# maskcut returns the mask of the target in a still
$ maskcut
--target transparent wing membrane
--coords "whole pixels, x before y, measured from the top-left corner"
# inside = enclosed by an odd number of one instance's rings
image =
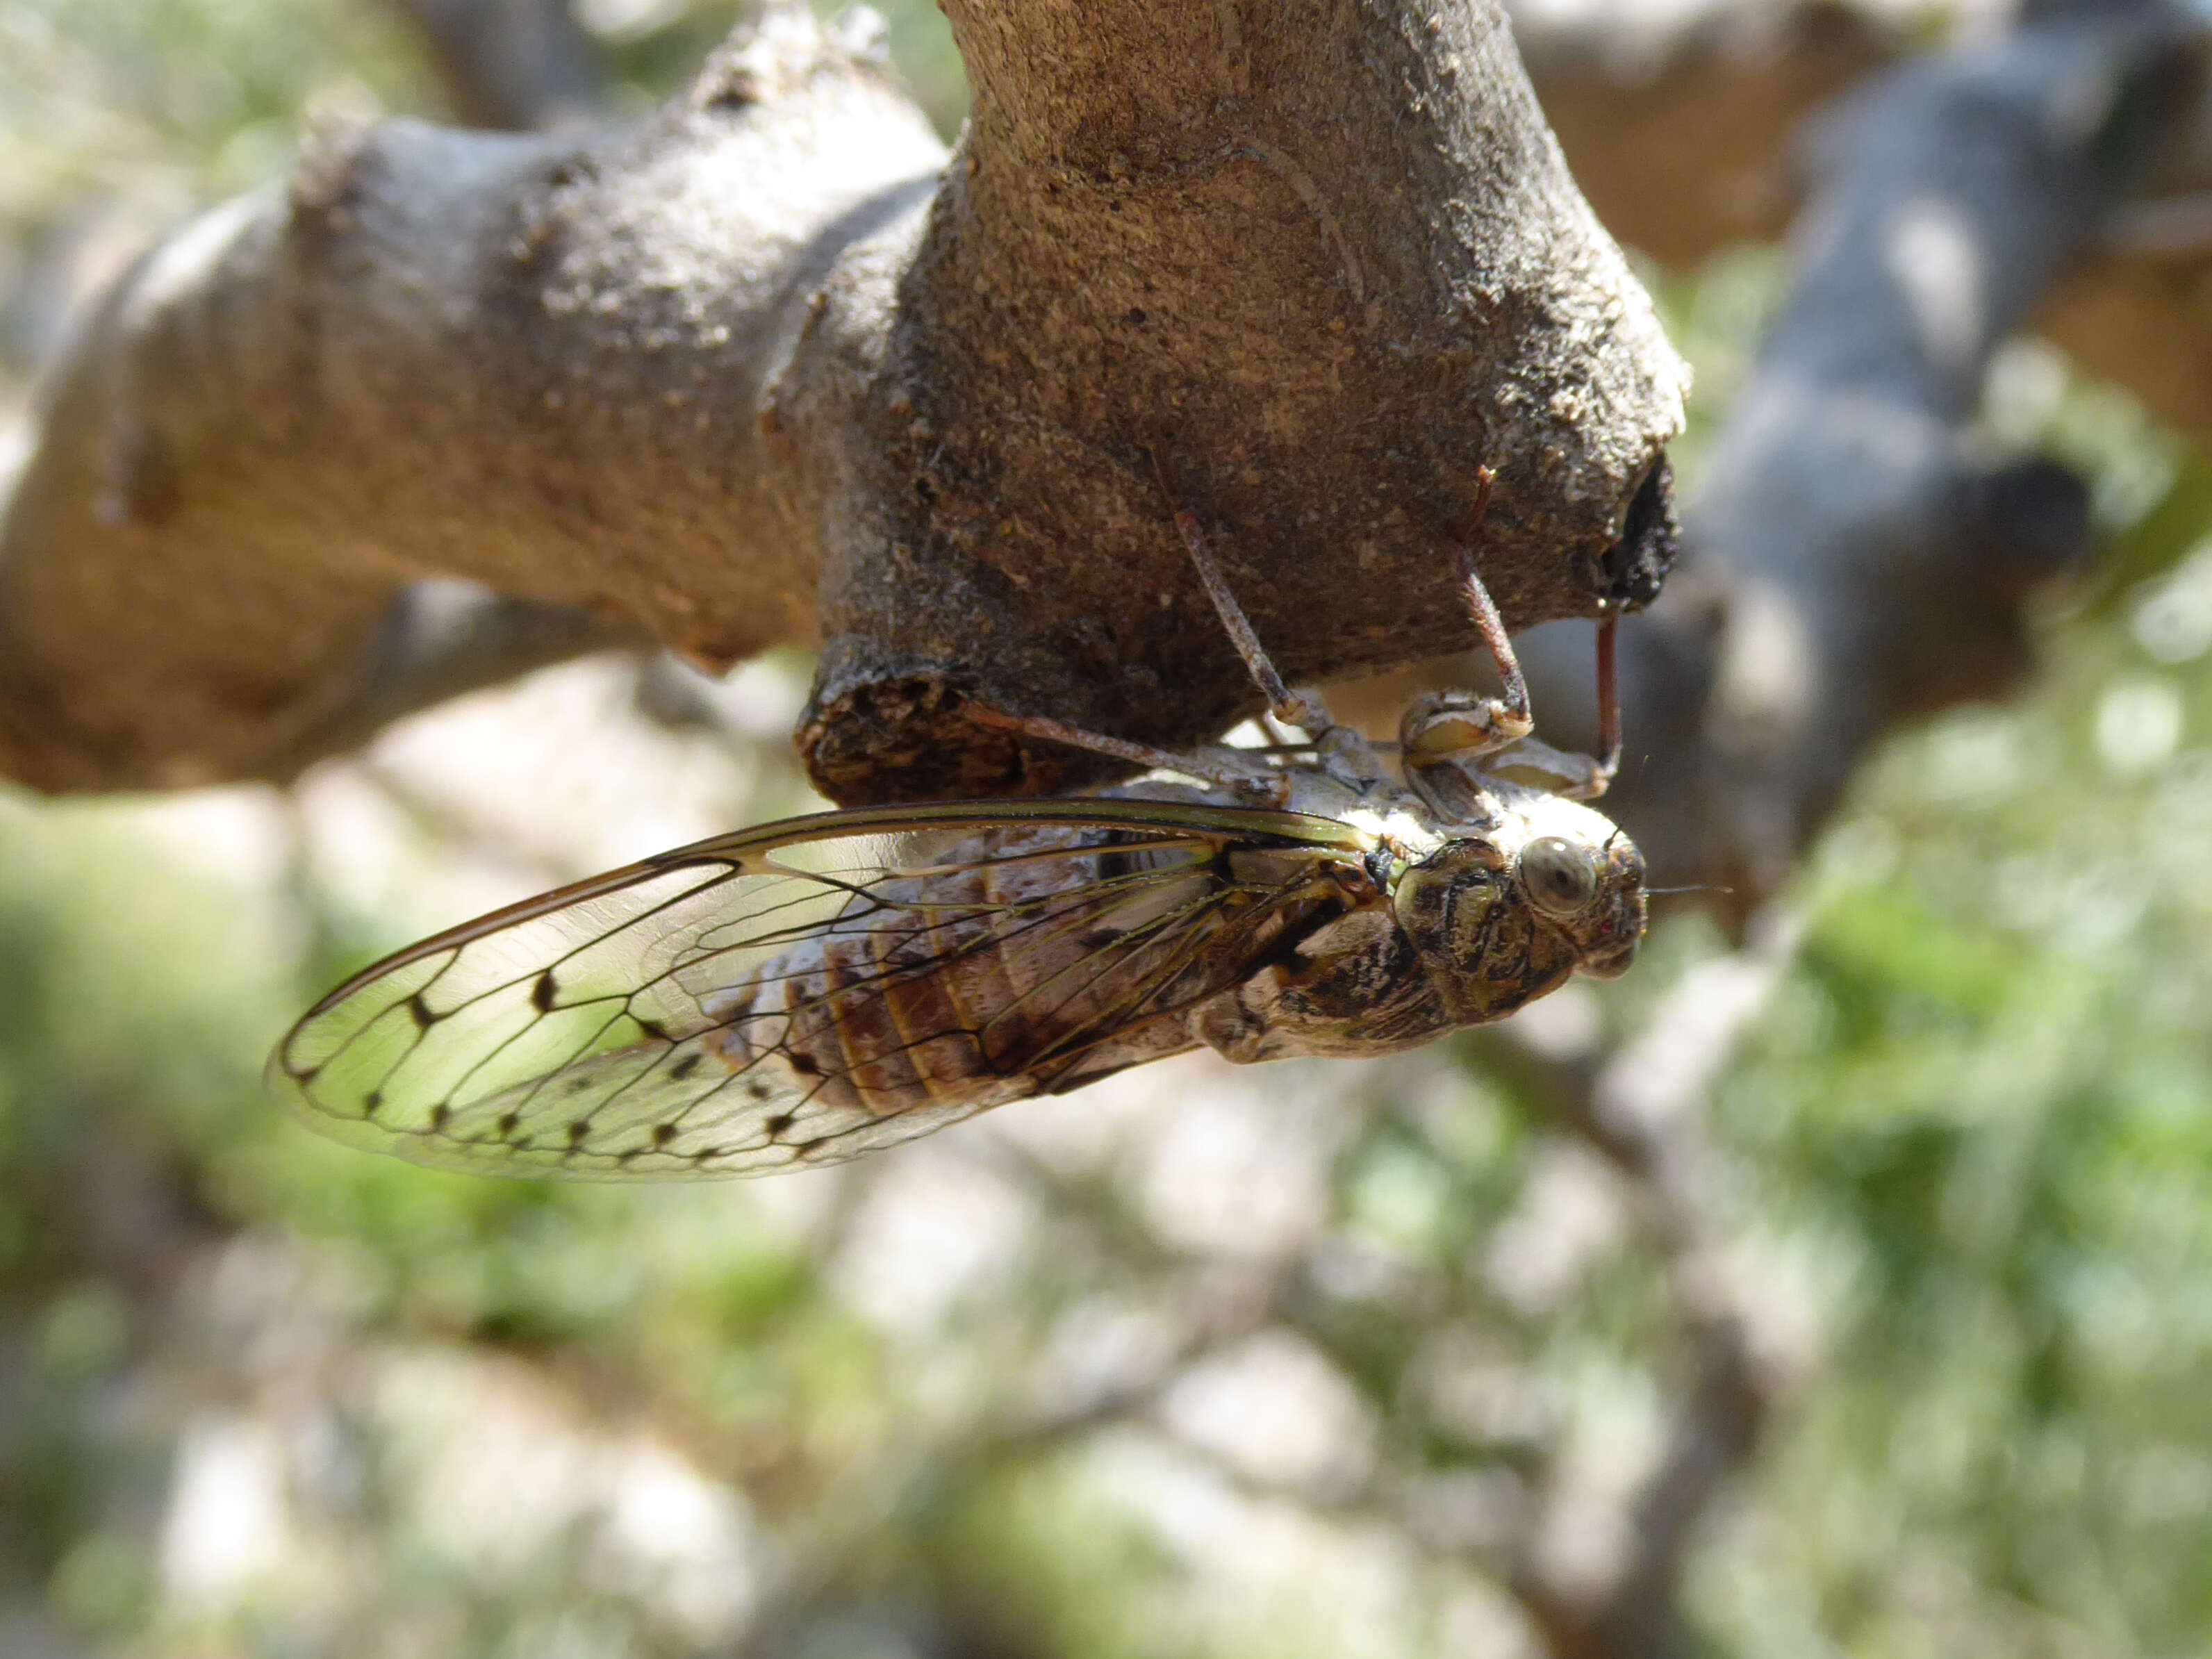
[[[340,1139],[422,1162],[488,1172],[643,1179],[751,1174],[847,1158],[921,1133],[1000,1102],[1069,1085],[1115,1043],[1241,979],[1284,921],[1358,871],[1366,842],[1346,826],[1303,815],[1169,803],[1108,801],[927,807],[824,814],[706,842],[499,912],[398,953],[336,990],[289,1033],[270,1064],[271,1088],[299,1117]]]

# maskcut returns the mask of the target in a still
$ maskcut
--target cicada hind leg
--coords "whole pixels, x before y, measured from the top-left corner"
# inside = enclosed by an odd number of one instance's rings
[[[1168,771],[1227,788],[1242,797],[1268,806],[1283,805],[1284,781],[1272,770],[1248,766],[1224,753],[1212,755],[1190,754],[1127,740],[1042,716],[1012,714],[981,703],[970,704],[967,714],[973,721],[1048,744],[1098,753],[1149,771]]]
[[[1495,474],[1486,466],[1479,471],[1476,499],[1455,532],[1445,538],[1471,618],[1498,671],[1503,695],[1494,696],[1469,690],[1426,693],[1409,703],[1401,726],[1401,751],[1408,766],[1447,763],[1466,766],[1511,749],[1511,770],[1538,775],[1556,792],[1571,799],[1592,799],[1603,794],[1618,770],[1622,746],[1618,697],[1616,643],[1617,611],[1610,601],[1602,601],[1596,636],[1596,672],[1601,753],[1595,757],[1556,750],[1533,738],[1533,719],[1526,680],[1495,602],[1480,578],[1469,544],[1491,498]]]
[[[1156,477],[1196,573],[1237,652],[1267,702],[1267,714],[1278,725],[1304,731],[1318,753],[1338,756],[1362,776],[1373,775],[1373,761],[1358,733],[1337,723],[1317,696],[1290,688],[1274,665],[1223,572],[1196,514],[1182,499],[1158,448],[1147,448]],[[1224,787],[1256,803],[1282,807],[1290,800],[1289,781],[1280,767],[1232,749],[1214,749],[1196,754],[1158,749],[1039,716],[1015,715],[977,704],[969,712],[976,721],[1048,743],[1091,750],[1152,769],[1170,771]]]

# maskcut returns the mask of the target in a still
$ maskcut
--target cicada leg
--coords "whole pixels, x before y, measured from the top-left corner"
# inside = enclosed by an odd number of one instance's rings
[[[1479,471],[1476,499],[1455,533],[1446,538],[1471,618],[1499,674],[1502,697],[1468,690],[1426,694],[1408,706],[1401,724],[1401,749],[1409,764],[1431,761],[1473,762],[1513,745],[1515,766],[1543,774],[1547,787],[1571,799],[1590,799],[1603,794],[1618,769],[1622,747],[1617,692],[1616,610],[1602,600],[1596,641],[1601,755],[1595,758],[1559,751],[1532,739],[1533,719],[1526,679],[1494,601],[1482,581],[1470,549],[1473,533],[1488,506],[1495,474],[1486,466]]]
[[[1595,643],[1600,749],[1591,787],[1577,798],[1594,799],[1603,794],[1618,772],[1624,748],[1618,694],[1617,653],[1618,607],[1607,599],[1598,620]]]
[[[1364,781],[1381,775],[1370,747],[1358,732],[1338,724],[1318,696],[1291,689],[1276,669],[1224,575],[1194,512],[1182,499],[1158,451],[1146,448],[1174,521],[1202,585],[1238,654],[1267,701],[1268,718],[1280,726],[1302,729],[1324,762],[1346,769]],[[976,704],[970,716],[981,723],[1047,742],[1087,750],[1152,769],[1168,770],[1228,787],[1250,799],[1279,807],[1290,800],[1290,779],[1278,766],[1242,762],[1236,749],[1191,754],[1152,747],[1042,717],[1014,715]],[[1501,629],[1497,639],[1511,659]]]
[[[1335,728],[1335,721],[1317,697],[1290,689],[1272,662],[1216,560],[1195,514],[1182,501],[1158,450],[1147,448],[1157,477],[1201,583],[1240,657],[1268,702],[1268,713],[1281,724],[1302,728],[1316,739]]]
[[[1276,725],[1304,730],[1323,764],[1364,782],[1383,776],[1371,747],[1358,730],[1339,724],[1317,695],[1291,689],[1273,665],[1220,567],[1194,512],[1182,501],[1158,448],[1146,449],[1174,520],[1201,582],[1235,648],[1267,702],[1267,715]]]
[[[1504,696],[1457,690],[1429,694],[1409,706],[1401,724],[1401,744],[1408,758],[1474,759],[1528,738],[1534,727],[1526,680],[1496,605],[1479,574],[1470,547],[1474,530],[1486,512],[1494,484],[1494,472],[1486,466],[1478,471],[1476,500],[1456,530],[1445,539],[1471,619],[1498,673]]]
[[[1243,765],[1227,757],[1172,750],[1127,740],[1042,716],[1012,714],[981,703],[971,703],[965,711],[971,720],[1045,742],[1102,754],[1148,770],[1165,770],[1224,787],[1265,805],[1279,806],[1288,801],[1288,781],[1272,767]]]

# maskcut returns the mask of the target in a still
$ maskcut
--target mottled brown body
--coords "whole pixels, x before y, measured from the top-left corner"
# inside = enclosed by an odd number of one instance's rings
[[[767,1137],[808,1158],[848,1155],[854,1139],[885,1144],[869,1127],[898,1119],[898,1139],[1012,1100],[1067,1091],[1129,1066],[1205,1045],[1240,1063],[1287,1056],[1369,1056],[1419,1046],[1462,1025],[1501,1018],[1565,981],[1579,963],[1605,971],[1604,939],[1617,933],[1631,951],[1641,931],[1640,866],[1625,837],[1604,849],[1618,914],[1594,919],[1595,942],[1546,925],[1528,903],[1505,902],[1510,868],[1488,841],[1446,839],[1382,886],[1365,866],[1245,849],[1116,846],[1115,832],[1059,825],[998,830],[948,850],[939,869],[896,879],[854,898],[836,921],[701,1004],[716,1029],[705,1045],[727,1068],[797,1103],[766,1121]]]
[[[772,1134],[802,1146],[835,1138],[870,1121],[914,1114],[915,1133],[1006,1102],[1069,1089],[1207,1040],[1206,1012],[1249,978],[1255,961],[1289,953],[1382,895],[1357,863],[1331,866],[1252,851],[1116,845],[1113,831],[1042,826],[997,832],[949,850],[940,870],[896,879],[854,899],[836,921],[723,992],[702,997],[702,1009],[720,1027],[707,1046],[732,1073],[781,1072],[783,1086],[805,1103],[769,1124]]]

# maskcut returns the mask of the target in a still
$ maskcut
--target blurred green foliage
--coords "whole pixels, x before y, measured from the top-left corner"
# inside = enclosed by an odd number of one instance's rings
[[[313,1141],[262,1103],[258,1064],[282,1023],[339,974],[414,933],[316,878],[301,820],[249,805],[292,839],[243,859],[204,821],[135,805],[0,803],[0,1650],[164,1656],[718,1653],[746,1623],[794,1656],[1510,1652],[1510,1604],[1494,1571],[1545,1468],[1620,1467],[1656,1435],[1686,1359],[1669,1287],[1522,1085],[1468,1048],[1390,1069],[1280,1067],[1270,1094],[1316,1097],[1323,1210],[1272,1319],[1340,1389],[1388,1489],[1450,1520],[1412,1542],[1324,1466],[1295,1501],[1264,1499],[1149,1431],[1038,1411],[1032,1375],[1068,1346],[1143,1352],[1162,1309],[1232,1291],[1249,1258],[1162,1232],[1127,1158],[1055,1162],[1021,1140],[989,1141],[948,1209],[982,1224],[1009,1192],[1044,1195],[919,1323],[866,1289],[946,1246],[859,1230],[887,1184],[944,1169],[915,1149],[844,1176],[640,1193],[434,1175]],[[1802,873],[1808,937],[1715,1105],[1728,1180],[1713,1201],[1801,1374],[1748,1473],[1699,1534],[1688,1603],[1702,1652],[2179,1656],[2212,1640],[2212,495],[2203,461],[2033,345],[1992,377],[1992,438],[2051,447],[2092,470],[2112,550],[2094,581],[2049,604],[2038,684],[2012,706],[1956,711],[1887,746]],[[0,0],[0,277],[28,282],[57,239],[111,212],[134,227],[271,177],[315,114],[438,107],[403,21],[362,0]],[[1666,285],[1711,420],[1741,374],[1781,267],[1753,249]],[[726,8],[603,7],[610,59],[639,99],[679,75],[728,20]],[[1722,945],[1689,912],[1662,922],[1646,963],[1595,1009],[1623,1028]],[[888,6],[891,42],[941,121],[957,120],[958,68],[933,7]],[[517,1540],[471,1534],[477,1515],[511,1516]],[[1092,1095],[1026,1109],[1079,1117]]]

